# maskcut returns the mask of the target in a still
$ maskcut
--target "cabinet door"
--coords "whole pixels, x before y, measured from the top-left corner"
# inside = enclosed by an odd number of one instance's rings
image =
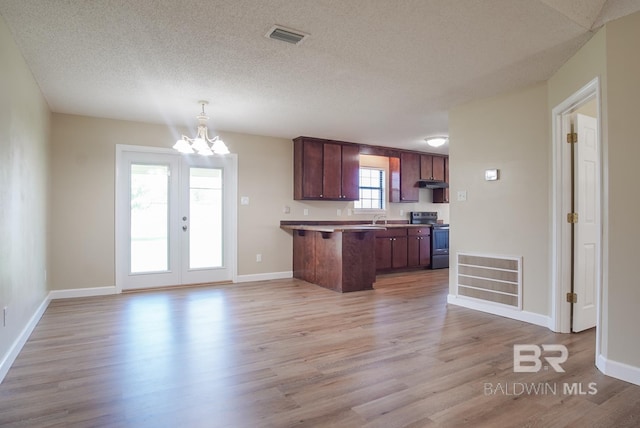
[[[406,267],[408,262],[407,253],[407,236],[397,237],[393,238],[392,245],[392,268],[399,268]]]
[[[400,157],[389,157],[389,201],[397,203],[401,201],[400,196]]]
[[[445,181],[445,158],[441,156],[432,156],[432,176],[434,180]]]
[[[421,253],[420,252],[420,236],[408,236],[407,255],[407,263],[408,267],[417,267],[421,265],[420,260]]]
[[[401,153],[400,158],[400,190],[401,202],[418,202],[419,198],[419,191],[418,182],[420,175],[420,155],[416,153]]]
[[[433,179],[433,156],[429,155],[420,155],[420,178],[425,180],[429,180]]]
[[[376,270],[381,270],[388,269],[392,267],[392,238],[386,237],[377,237],[375,240],[376,246],[375,250],[376,260]]]
[[[322,199],[340,199],[342,194],[342,147],[340,144],[328,143],[323,143],[323,187],[321,195]]]
[[[419,266],[426,266],[424,267],[430,266],[431,262],[430,245],[430,235],[427,234],[419,237]]]
[[[449,203],[449,196],[450,194],[448,186],[447,188],[433,189],[433,203]],[[449,158],[445,156],[444,161],[444,180],[447,184],[449,181]]]
[[[431,230],[428,226],[423,228],[408,228],[408,266],[411,267],[429,266],[431,261],[430,252],[430,236]]]
[[[359,147],[354,145],[342,145],[342,198],[346,200],[359,200],[359,168],[360,164],[359,157]]]
[[[323,187],[323,144],[318,142],[310,141],[301,141],[297,147],[301,152],[301,158],[299,167],[301,174],[301,195],[296,195],[302,199],[307,198],[321,198]]]

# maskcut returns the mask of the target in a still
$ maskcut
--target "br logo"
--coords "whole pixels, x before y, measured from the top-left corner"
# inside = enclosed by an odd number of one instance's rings
[[[542,358],[557,372],[566,372],[561,366],[568,358],[568,350],[566,346],[559,344],[545,344],[541,345],[529,344],[518,344],[513,346],[514,358],[514,372],[539,372],[542,367],[542,363],[541,356],[543,352],[548,353],[552,353],[555,355],[546,355]]]

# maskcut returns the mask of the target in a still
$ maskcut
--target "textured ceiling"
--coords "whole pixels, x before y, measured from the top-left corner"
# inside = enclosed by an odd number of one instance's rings
[[[209,99],[210,127],[217,131],[231,131],[288,138],[304,135],[423,150],[425,136],[448,133],[447,110],[457,104],[548,79],[604,22],[640,10],[640,0],[216,0],[47,0],[0,0],[0,13],[9,27],[52,111],[100,117],[165,123],[173,127],[195,127],[199,99]],[[275,23],[311,34],[299,47],[268,39],[264,36]]]

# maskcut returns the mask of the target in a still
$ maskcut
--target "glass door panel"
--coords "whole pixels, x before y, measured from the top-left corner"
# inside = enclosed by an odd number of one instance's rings
[[[223,266],[223,170],[218,168],[189,167],[189,214],[190,222],[189,245],[189,269],[218,268]]]
[[[169,166],[132,163],[130,169],[130,273],[165,272],[169,270],[168,250],[169,240],[169,180]]]

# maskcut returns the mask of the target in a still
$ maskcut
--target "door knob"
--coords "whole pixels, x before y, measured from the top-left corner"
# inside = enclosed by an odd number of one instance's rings
[[[188,227],[187,225],[183,225],[182,227],[183,231],[187,231]]]

